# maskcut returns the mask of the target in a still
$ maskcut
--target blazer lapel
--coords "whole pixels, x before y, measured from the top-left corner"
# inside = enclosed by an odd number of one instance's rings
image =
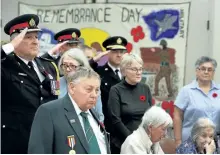
[[[107,75],[108,75],[113,78],[113,79],[118,81],[119,83],[120,81],[120,80],[116,75],[114,71],[112,69],[108,64],[107,62],[105,66],[105,71],[107,71]]]
[[[27,64],[24,63],[20,58],[15,55],[14,56],[14,57],[17,62],[18,68],[22,70],[22,72],[27,73],[27,74],[35,83],[40,84],[41,83],[38,77],[33,76],[33,75],[30,71],[30,69]]]
[[[72,103],[68,95],[68,93],[64,98],[63,102],[64,106],[64,108],[66,111],[66,113],[65,114],[68,121],[71,126],[76,133],[79,138],[80,141],[82,145],[88,154],[89,149],[88,151],[89,148],[87,140],[83,131],[83,129],[80,122],[73,105],[72,104]]]
[[[42,64],[39,59],[40,58],[35,58],[35,62],[36,62],[40,72],[44,75],[46,80],[52,80],[53,78],[50,74],[50,73],[47,72]],[[52,79],[51,79],[51,78],[52,78]]]

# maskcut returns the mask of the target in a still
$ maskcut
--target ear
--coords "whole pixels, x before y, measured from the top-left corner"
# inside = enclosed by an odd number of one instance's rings
[[[148,128],[147,128],[150,133],[152,132],[152,125],[149,125]]]
[[[123,76],[124,77],[126,77],[126,72],[124,68],[123,70],[122,68],[121,73]]]
[[[75,89],[75,87],[74,83],[70,82],[68,85],[68,92],[72,95],[74,95],[76,87]]]

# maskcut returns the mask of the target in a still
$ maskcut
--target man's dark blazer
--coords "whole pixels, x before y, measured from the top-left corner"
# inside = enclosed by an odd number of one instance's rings
[[[73,105],[68,95],[68,94],[62,98],[45,104],[39,107],[38,111],[36,113],[34,121],[32,126],[30,138],[29,143],[28,153],[37,154],[68,154],[71,149],[68,145],[67,140],[68,136],[74,135],[75,139],[75,144],[74,149],[76,152],[76,154],[88,154],[89,147],[82,127]],[[89,110],[99,125],[101,130],[105,137],[106,147],[108,155],[110,150],[107,134],[104,128],[100,123],[93,110]]]

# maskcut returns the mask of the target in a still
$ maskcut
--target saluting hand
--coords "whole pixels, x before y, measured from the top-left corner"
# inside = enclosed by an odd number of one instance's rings
[[[27,32],[28,28],[26,28],[19,34],[10,42],[14,48],[15,49],[16,49],[23,39]]]
[[[63,41],[65,42],[59,43],[53,47],[50,51],[51,54],[55,55],[59,53],[60,51],[61,53],[61,48],[66,44],[67,44],[68,41]]]
[[[103,56],[107,55],[110,51],[104,51],[106,52],[102,52],[97,55],[93,57],[93,60],[96,62],[100,60]]]

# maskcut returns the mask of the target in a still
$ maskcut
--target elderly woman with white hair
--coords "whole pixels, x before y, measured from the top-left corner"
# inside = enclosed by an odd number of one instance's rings
[[[127,137],[121,148],[121,154],[164,154],[164,153],[159,143],[162,138],[164,138],[167,132],[167,128],[171,126],[172,126],[172,119],[168,113],[163,109],[159,107],[155,106],[153,106],[148,110],[146,111],[142,119],[142,123],[139,125],[138,129],[133,132],[132,134]]]
[[[216,148],[214,140],[215,130],[215,126],[213,122],[209,119],[207,118],[200,118],[193,126],[192,130],[191,131],[191,136],[185,141],[176,149],[176,153],[181,154],[215,154]]]
[[[123,57],[120,66],[121,71],[124,78],[121,82],[117,84],[110,89],[108,104],[108,110],[109,118],[111,118],[111,123],[114,128],[111,132],[111,147],[112,153],[120,153],[121,146],[124,141],[133,131],[137,129],[141,122],[141,119],[147,109],[152,106],[152,98],[151,93],[149,87],[145,84],[141,82],[143,67],[143,61],[138,55],[134,54],[130,54],[126,53]]]
[[[77,48],[73,48],[75,49],[71,49],[65,52],[60,59],[59,63],[58,67],[59,66],[60,73],[64,75],[64,76],[60,78],[60,93],[59,98],[60,98],[64,97],[67,93],[67,80],[68,74],[73,73],[74,73],[79,66],[91,68],[90,67],[89,63],[83,51]],[[99,95],[96,105],[94,108],[97,113],[99,119],[102,123],[104,120],[104,116],[102,110],[102,108],[101,95]]]

